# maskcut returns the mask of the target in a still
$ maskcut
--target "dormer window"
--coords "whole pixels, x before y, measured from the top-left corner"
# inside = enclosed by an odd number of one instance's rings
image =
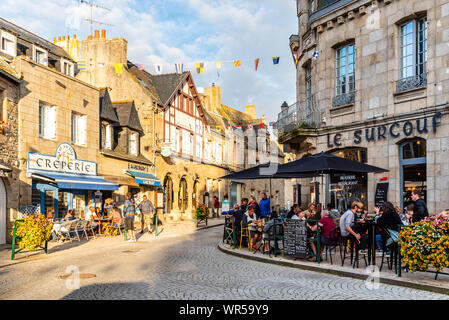
[[[14,35],[4,31],[1,31],[1,49],[2,53],[5,53],[11,56],[16,56],[16,38]]]
[[[62,59],[61,64],[61,72],[69,76],[75,77],[74,76],[74,64],[71,62],[70,62],[67,60]]]
[[[34,48],[33,55],[33,60],[43,65],[48,66],[48,52],[45,50],[41,48],[35,46]]]
[[[136,156],[140,153],[138,153],[139,147],[139,134],[136,132],[130,132],[129,137],[129,148],[128,153],[132,155]]]

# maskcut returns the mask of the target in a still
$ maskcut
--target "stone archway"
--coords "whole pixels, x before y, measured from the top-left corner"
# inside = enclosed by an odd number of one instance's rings
[[[0,244],[4,244],[6,243],[7,223],[7,198],[6,187],[3,181],[4,180],[0,178]]]
[[[178,197],[178,208],[181,213],[185,213],[187,211],[188,205],[188,190],[187,181],[185,176],[183,176],[180,180],[179,184]]]
[[[173,210],[174,192],[173,185],[173,181],[169,174],[168,173],[164,179],[164,185],[163,183],[164,191],[164,207],[165,213],[170,214]]]

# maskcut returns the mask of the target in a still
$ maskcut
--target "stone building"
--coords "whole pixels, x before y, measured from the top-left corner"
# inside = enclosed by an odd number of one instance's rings
[[[292,106],[284,105],[278,117],[277,127],[281,132],[279,140],[294,149],[298,157],[324,151],[387,169],[389,172],[354,175],[327,176],[325,186],[319,187],[326,202],[332,201],[343,210],[351,200],[360,199],[373,209],[376,190],[381,187],[388,187],[385,199],[403,207],[409,202],[411,190],[422,190],[430,212],[435,213],[449,206],[448,192],[449,188],[449,45],[449,4],[445,1],[385,0],[381,1],[319,0],[297,0],[298,33],[290,36],[290,46],[293,54],[298,54],[299,58],[297,69],[297,101]],[[311,196],[307,188],[304,192]]]
[[[74,78],[75,62],[64,50],[44,39],[0,18],[0,24],[3,47],[2,55],[6,64],[20,81],[19,90],[8,89],[4,92],[3,109],[11,123],[6,131],[11,139],[1,146],[11,152],[6,166],[13,167],[13,183],[7,183],[8,198],[10,193],[14,198],[8,199],[9,215],[8,236],[14,219],[20,217],[20,212],[25,206],[34,205],[42,212],[49,216],[62,217],[72,208],[81,216],[87,209],[88,205],[94,201],[96,191],[118,189],[117,185],[97,175],[97,161],[99,137],[99,89]],[[17,150],[12,150],[13,142]]]
[[[18,155],[18,105],[21,80],[19,75],[12,69],[8,62],[11,57],[5,56],[5,48],[1,48],[0,53],[0,97],[1,101],[0,108],[0,244],[6,243],[10,238],[10,234],[16,209],[20,203],[20,185],[19,176],[20,172],[17,161]],[[0,37],[2,36],[3,30],[0,30]]]

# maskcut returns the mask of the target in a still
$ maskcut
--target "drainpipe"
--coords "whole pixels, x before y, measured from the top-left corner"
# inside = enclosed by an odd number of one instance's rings
[[[156,148],[155,130],[155,119],[156,109],[157,105],[155,101],[153,101],[154,106],[153,107],[153,123],[152,128],[153,146],[153,173],[155,176],[155,166]]]

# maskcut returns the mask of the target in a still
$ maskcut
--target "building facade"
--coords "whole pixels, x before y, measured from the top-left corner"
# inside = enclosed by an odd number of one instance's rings
[[[449,5],[443,1],[347,1],[315,1],[297,0],[298,34],[290,36],[290,46],[293,54],[298,54],[299,60],[297,71],[297,102],[291,106],[284,106],[279,116],[277,124],[280,131],[280,142],[286,143],[295,150],[298,157],[323,151],[384,168],[389,172],[354,175],[327,176],[325,185],[320,187],[322,196],[342,209],[351,201],[356,199],[365,202],[371,210],[376,202],[375,195],[380,185],[387,190],[385,199],[403,207],[409,202],[412,189],[422,191],[430,212],[435,213],[449,207],[447,194],[449,186],[449,104],[449,47],[447,43],[449,31]]]

